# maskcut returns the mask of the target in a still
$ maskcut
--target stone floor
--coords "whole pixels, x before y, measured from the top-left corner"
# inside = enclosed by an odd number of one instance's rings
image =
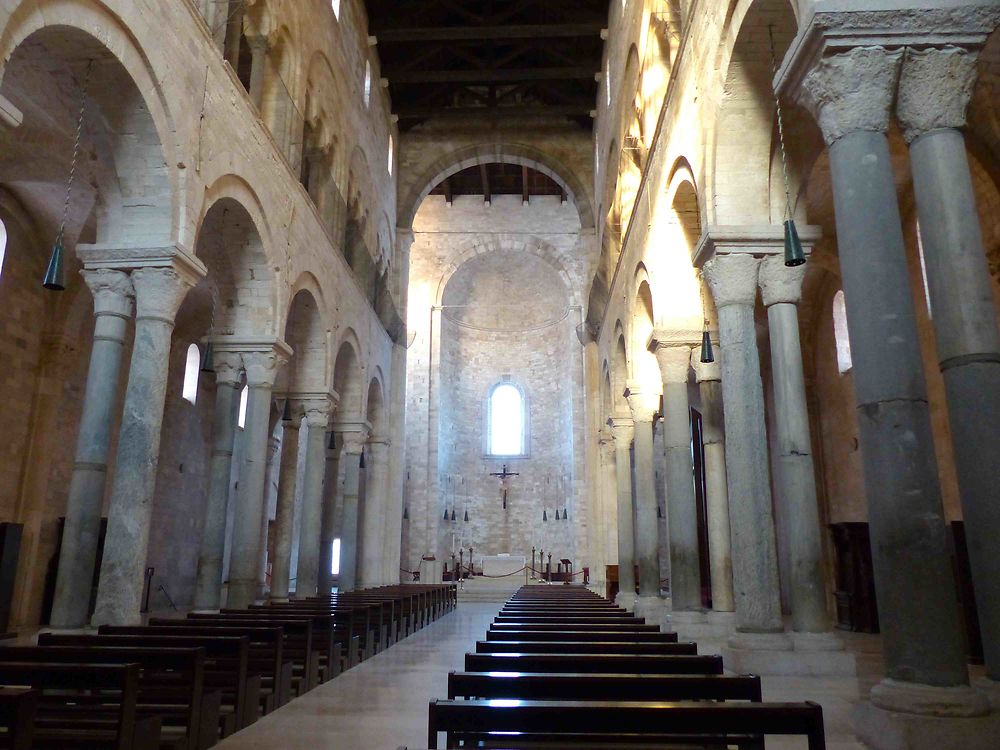
[[[461,603],[456,611],[323,686],[298,699],[217,746],[221,750],[396,750],[399,746],[426,747],[427,706],[430,699],[446,697],[446,672],[463,667],[463,656],[484,633],[500,606],[495,603]],[[848,647],[859,653],[860,679],[780,678],[765,679],[765,700],[816,700],[824,706],[829,750],[861,750],[850,729],[850,709],[875,681],[879,666],[877,637],[847,634]],[[767,741],[768,750],[789,750],[806,746],[803,738],[772,738]],[[700,649],[704,654],[716,651],[715,644],[704,643]]]

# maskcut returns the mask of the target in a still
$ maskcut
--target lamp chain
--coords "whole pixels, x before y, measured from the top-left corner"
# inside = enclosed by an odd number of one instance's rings
[[[82,90],[71,164],[66,191],[62,217],[57,239],[57,243],[61,244],[64,238],[65,229],[67,224],[72,192],[76,174],[83,129],[85,119],[89,86],[93,65],[92,59],[88,63]]]
[[[780,99],[776,89],[773,89],[776,110],[780,149],[781,153],[786,203],[786,218],[791,219],[792,215],[790,192],[790,185],[787,154],[785,143],[784,123],[783,112]],[[774,40],[773,25],[768,26],[772,72],[776,77],[778,70]]]

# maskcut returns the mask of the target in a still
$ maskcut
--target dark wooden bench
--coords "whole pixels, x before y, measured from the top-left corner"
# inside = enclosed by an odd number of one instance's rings
[[[522,747],[543,743],[546,748],[576,748],[589,742],[606,747],[627,743],[679,743],[723,746],[734,743],[742,747],[762,748],[761,735],[805,735],[810,750],[825,750],[822,708],[816,703],[624,702],[620,701],[462,701],[440,700],[429,703],[428,747],[437,750],[439,732],[446,732],[446,747],[471,746],[492,740],[492,746],[507,747],[512,739],[489,734],[517,732],[516,745]]]
[[[0,688],[0,727],[3,731],[0,735],[0,748],[7,750],[28,750],[32,747],[33,731],[39,696],[38,691],[28,688]]]
[[[697,654],[697,644],[693,642],[625,642],[587,641],[573,642],[569,641],[553,642],[511,641],[477,641],[476,648],[477,653],[486,654],[514,653],[553,654],[606,654],[693,655]]]
[[[574,631],[605,632],[652,632],[657,633],[661,632],[659,626],[654,624],[639,624],[626,622],[604,623],[595,624],[574,622],[570,624],[548,622],[532,623],[518,621],[494,623],[490,625],[490,630],[495,632],[524,630],[539,631],[553,631],[560,632],[570,629]]]
[[[41,750],[65,750],[76,748],[96,750],[159,750],[162,720],[157,716],[138,717],[137,707],[141,667],[137,664],[71,664],[0,661],[0,685],[33,687],[39,693],[31,747]],[[65,707],[72,708],[77,699],[99,694],[105,715],[100,718],[66,717],[60,710]]]
[[[40,645],[36,646],[7,646],[0,648],[0,659],[17,663],[102,664],[138,664],[141,669],[137,697],[137,711],[140,716],[158,716],[162,721],[161,747],[188,750],[203,750],[217,743],[221,698],[218,692],[204,690],[205,652],[203,648],[125,647]],[[61,710],[68,718],[85,719],[103,714],[101,695],[89,699],[77,698],[72,709],[67,706]],[[43,695],[42,704],[47,702]]]
[[[727,676],[723,675],[663,675],[552,673],[484,673],[451,671],[448,677],[448,699],[488,699],[559,700],[677,701],[684,700],[737,700],[762,702],[761,677],[754,675]]]
[[[524,672],[620,673],[639,674],[723,674],[723,665],[721,655],[653,655],[631,654],[549,654],[527,653],[500,653],[488,654],[466,653],[464,671],[479,672],[511,671]]]
[[[646,642],[675,643],[679,640],[677,633],[665,633],[656,631],[646,632],[610,632],[565,630],[561,631],[555,630],[491,630],[487,634],[487,641],[507,641],[511,640],[536,642],[593,641],[616,642]]]

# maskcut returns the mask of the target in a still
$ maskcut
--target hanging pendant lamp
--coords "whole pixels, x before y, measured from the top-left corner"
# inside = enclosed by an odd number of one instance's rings
[[[464,515],[464,522],[468,523],[469,521],[469,514],[467,509],[466,508]]]
[[[206,345],[202,357],[200,369],[200,373],[213,374],[214,372],[214,348],[212,343],[210,340]]]
[[[563,520],[568,520],[568,512],[566,508],[564,506],[563,513]]]
[[[409,520],[409,513],[408,506],[404,506],[403,516],[403,520]]]
[[[447,508],[445,508],[443,518],[444,522],[449,520],[449,514]]]
[[[452,509],[450,520],[453,522],[457,521],[456,520],[456,514],[454,508]]]
[[[547,512],[544,508],[543,511],[543,519],[542,517],[543,522],[547,522],[548,518],[547,517]]]
[[[292,420],[292,416],[290,399],[286,397],[284,404],[282,416],[282,422],[289,422]]]
[[[704,364],[714,363],[715,361],[714,351],[710,333],[706,328],[703,333],[702,345],[701,349],[700,362]]]
[[[800,240],[794,220],[789,219],[784,222],[784,262],[786,267],[797,267],[806,263],[806,258],[801,240]]]
[[[86,114],[87,97],[93,61],[89,61],[81,95],[81,100],[75,136],[70,170],[67,183],[62,220],[43,280],[43,288],[52,291],[63,291],[65,287],[64,260],[64,237],[74,183],[77,169],[83,126]]]

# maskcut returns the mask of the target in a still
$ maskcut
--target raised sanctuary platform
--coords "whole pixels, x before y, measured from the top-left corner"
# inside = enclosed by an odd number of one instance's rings
[[[526,557],[523,555],[517,555],[511,554],[505,555],[483,556],[481,559],[482,571],[482,575],[488,577],[498,577],[511,575],[520,571],[526,566]]]

